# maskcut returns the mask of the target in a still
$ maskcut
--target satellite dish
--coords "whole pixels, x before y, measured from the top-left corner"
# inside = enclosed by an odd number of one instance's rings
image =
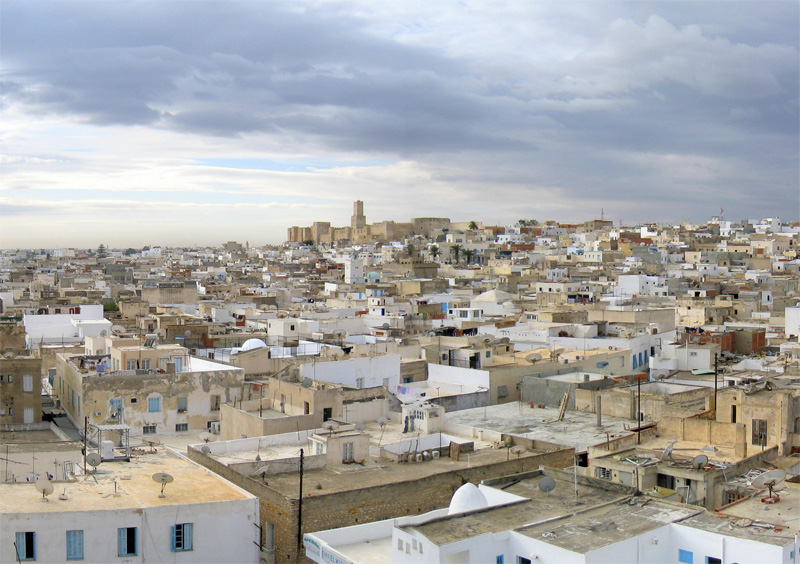
[[[184,334],[186,335],[184,336],[190,337],[192,335],[192,331],[189,329],[187,329]]]
[[[108,331],[104,329],[102,331],[101,329],[100,336],[102,337],[106,337],[108,335]]]
[[[692,467],[699,470],[705,466],[708,462],[708,457],[702,454],[695,457],[692,462]]]
[[[269,469],[269,465],[265,465],[260,467],[253,472],[252,476],[257,476],[261,475],[263,477],[264,474],[268,473]]]
[[[161,444],[160,440],[156,438],[143,438],[142,440],[143,442],[151,447],[151,452],[156,452],[156,451],[155,447]]]
[[[768,487],[769,494],[767,498],[762,498],[762,501],[769,499],[772,502],[779,501],[779,497],[773,495],[773,490],[776,485],[784,480],[786,476],[786,472],[783,470],[778,469],[774,470],[771,470],[764,473],[759,476],[752,482],[752,486],[758,488]]]
[[[40,478],[35,482],[35,486],[38,491],[42,493],[42,500],[48,501],[45,497],[49,495],[54,492],[54,487],[53,483],[49,480],[45,478]]]
[[[337,428],[338,430],[339,425],[337,422],[330,420],[323,423],[323,428],[327,429],[331,435]]]
[[[359,423],[355,425],[355,430],[359,431],[363,431],[366,429],[366,425],[363,423]]]
[[[538,486],[541,492],[548,494],[555,489],[556,483],[554,479],[549,477],[545,477],[540,481]]]
[[[510,452],[518,456],[518,457],[523,453],[527,451],[527,448],[521,445],[519,445],[511,447]]]
[[[167,473],[161,472],[152,475],[152,479],[157,482],[161,483],[161,492],[158,498],[162,498],[166,497],[164,494],[165,485],[174,481],[173,476]]]
[[[660,458],[661,461],[664,462],[668,459],[672,460],[672,453],[674,445],[674,442],[670,442],[664,450]]]
[[[166,330],[162,328],[159,328],[155,330],[155,334],[159,336],[159,337],[163,337],[166,336]]]
[[[380,426],[383,427],[388,424],[389,421],[388,418],[384,417],[379,417],[377,421]]]
[[[208,446],[204,445],[200,448],[201,452],[205,454],[209,454],[211,451],[211,450]]]
[[[91,453],[86,456],[86,462],[91,466],[95,468],[102,463],[102,456],[98,453]]]
[[[198,437],[206,443],[216,441],[216,437],[215,435],[211,433],[206,431],[207,432],[201,432]]]
[[[126,330],[123,326],[119,325],[112,325],[111,330],[112,334],[119,336],[120,335],[124,334]]]

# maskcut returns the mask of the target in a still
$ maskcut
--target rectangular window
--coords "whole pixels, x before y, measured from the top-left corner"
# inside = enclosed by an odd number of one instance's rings
[[[504,555],[499,555],[497,556],[496,557],[496,564],[504,564]]]
[[[127,528],[118,528],[118,556],[122,557],[125,556],[137,555],[137,527],[129,527]]]
[[[344,442],[343,445],[343,461],[350,461],[354,460],[354,442]]]
[[[126,370],[136,370],[137,366],[137,361],[135,360],[127,360],[126,363]]]
[[[212,395],[211,398],[211,408],[210,406],[211,411],[219,411],[220,409],[220,396],[218,395]]]
[[[178,397],[177,400],[177,410],[180,414],[187,411],[187,406],[188,398],[186,397]]]
[[[143,359],[141,362],[141,368],[147,370],[151,369],[151,359]]]
[[[184,432],[188,431],[188,423],[179,423],[175,425],[175,431],[178,432]]]
[[[679,549],[679,562],[689,564],[693,564],[693,552]]]
[[[149,397],[148,400],[148,412],[152,413],[161,412],[161,397]]]
[[[722,564],[722,562],[720,558],[707,556],[709,557],[706,557],[706,564]],[[789,559],[793,559],[793,555],[792,553],[792,558]]]
[[[185,523],[183,524],[178,524],[172,527],[172,552],[183,551],[189,551],[193,550],[193,523]]]
[[[23,375],[23,391],[26,392],[32,392],[33,390],[33,376],[31,375]]]
[[[68,530],[66,533],[66,556],[67,560],[82,560],[84,557],[84,543],[83,538],[84,530]]]
[[[767,421],[759,419],[752,419],[752,444],[757,445],[761,445],[766,446],[767,438]]]
[[[596,477],[609,480],[612,478],[612,473],[611,469],[599,467],[597,467],[596,470]]]
[[[143,428],[143,434],[145,435],[152,434],[156,434],[157,430],[157,426],[155,425],[144,425]]]
[[[16,535],[16,547],[17,559],[20,561],[31,561],[36,560],[35,545],[35,532],[18,532]]]

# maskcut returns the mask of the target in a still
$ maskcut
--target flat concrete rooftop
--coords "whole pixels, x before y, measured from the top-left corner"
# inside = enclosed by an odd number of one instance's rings
[[[578,499],[575,498],[573,483],[556,479],[556,489],[548,495],[537,488],[544,475],[533,478],[527,478],[504,490],[508,493],[527,498],[525,502],[437,519],[428,523],[412,527],[434,543],[441,545],[449,544],[483,534],[514,530],[525,525],[571,514],[578,510],[627,498],[626,494],[578,484]]]
[[[720,513],[738,519],[747,519],[753,521],[754,526],[747,527],[754,531],[760,525],[772,525],[778,529],[782,529],[784,535],[800,534],[800,486],[788,484],[784,482],[777,485],[774,490],[774,494],[780,497],[780,501],[773,504],[765,504],[760,499],[769,495],[766,489],[761,493],[749,498],[744,499],[724,508]]]
[[[594,413],[575,411],[567,411],[562,421],[557,421],[558,408],[531,408],[528,403],[518,402],[510,402],[503,404],[469,409],[445,414],[446,422],[460,425],[506,433],[530,439],[573,447],[578,451],[585,451],[587,447],[607,442],[607,433],[617,436],[635,434],[627,428],[636,424],[633,420],[607,416],[602,416],[602,427],[596,427],[596,417]]]
[[[170,453],[159,447],[156,452],[135,457],[129,462],[105,462],[99,465],[96,472],[70,481],[53,481],[54,491],[45,502],[33,483],[0,483],[0,513],[56,513],[95,510],[113,510],[148,507],[184,505],[241,499],[247,499],[251,496],[211,472],[188,460]],[[166,472],[174,476],[174,481],[165,487],[165,498],[159,498],[161,485],[152,479],[152,475],[159,472]],[[67,500],[61,500],[58,496],[66,492]]]
[[[673,504],[642,496],[628,501],[621,501],[593,508],[585,512],[570,516],[555,522],[539,524],[518,528],[516,532],[535,538],[574,552],[586,554],[591,551],[616,543],[670,523],[682,520],[705,511],[695,507]]]

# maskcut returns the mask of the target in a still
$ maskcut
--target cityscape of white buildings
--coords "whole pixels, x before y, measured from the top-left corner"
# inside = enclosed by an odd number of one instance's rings
[[[323,221],[289,230],[286,244],[260,247],[230,241],[218,248],[42,249],[0,250],[0,562],[85,560],[95,562],[485,562],[505,564],[581,562],[796,563],[800,554],[800,224],[772,218],[734,222],[717,217],[702,225],[616,225],[603,219],[577,224],[521,220],[510,227],[436,217],[368,224],[363,202],[356,202],[350,227],[334,227]]]

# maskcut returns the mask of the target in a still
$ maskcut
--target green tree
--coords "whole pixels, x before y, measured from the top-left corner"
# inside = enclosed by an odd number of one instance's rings
[[[440,250],[439,246],[434,244],[429,249],[428,253],[432,258],[435,262],[436,261],[440,254]]]
[[[476,221],[472,220],[469,224],[469,229],[472,230],[476,230],[478,229],[478,225]]]
[[[138,253],[137,249],[129,248],[125,250],[123,254],[126,256],[130,256]]]
[[[101,243],[97,249],[96,254],[97,258],[105,258],[107,255],[106,251],[106,247]]]
[[[415,257],[417,252],[416,246],[412,243],[408,243],[406,246],[405,250],[409,257]]]
[[[472,258],[474,255],[474,250],[470,249],[466,249],[465,251],[464,249],[464,254],[467,265],[471,263]]]
[[[460,253],[462,248],[460,244],[455,244],[450,246],[450,251],[452,256],[454,256],[455,260],[454,262],[458,265],[459,261]]]

